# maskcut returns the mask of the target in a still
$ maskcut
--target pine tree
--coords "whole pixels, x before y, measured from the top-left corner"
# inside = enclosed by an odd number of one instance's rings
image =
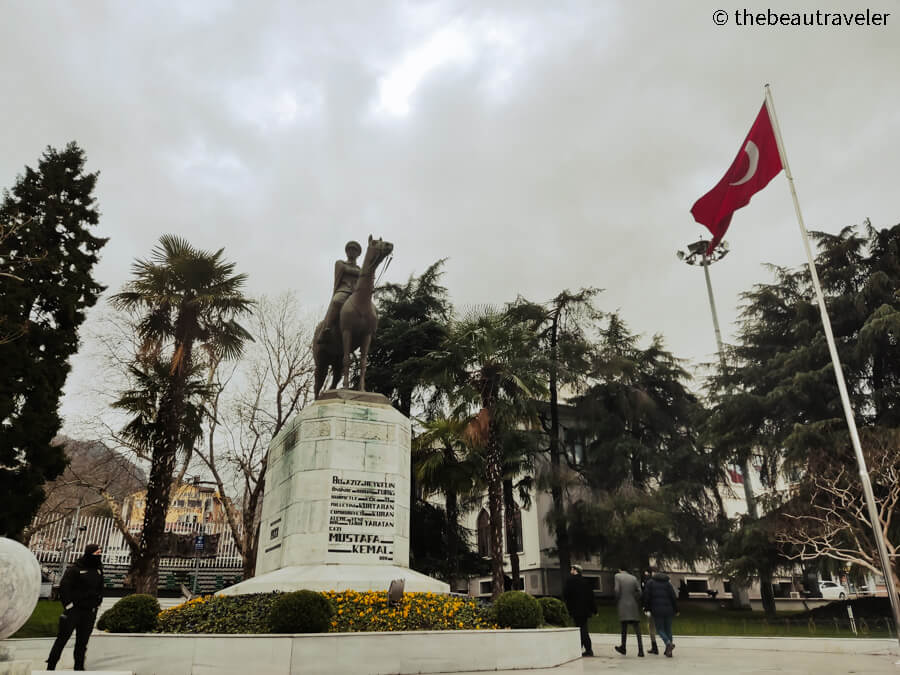
[[[92,272],[105,241],[89,231],[100,220],[93,193],[99,173],[85,173],[85,153],[73,141],[62,152],[48,146],[35,169],[28,167],[4,196],[0,212],[0,400],[0,493],[5,496],[0,515],[0,535],[18,536],[34,516],[44,499],[43,484],[61,474],[66,465],[62,447],[49,444],[60,428],[59,400],[70,369],[69,359],[78,349],[78,330],[85,318],[85,310],[93,305],[104,288],[93,279]]]

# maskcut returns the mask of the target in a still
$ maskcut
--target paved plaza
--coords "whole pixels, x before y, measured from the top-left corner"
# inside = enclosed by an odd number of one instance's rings
[[[617,638],[611,635],[593,635],[595,658],[583,658],[560,667],[548,669],[496,671],[494,675],[586,675],[611,672],[620,673],[682,675],[742,675],[754,673],[779,673],[791,675],[812,674],[887,674],[900,675],[900,666],[894,664],[900,659],[897,642],[887,640],[871,641],[843,640],[685,637],[677,640],[674,658],[649,655],[643,658],[637,658],[632,635],[628,644],[629,653],[623,657],[612,650]],[[477,675],[471,672],[456,675]]]
[[[879,655],[790,653],[784,652],[746,652],[716,649],[676,650],[676,656],[671,659],[646,657],[642,659],[632,656],[621,657],[613,652],[613,656],[605,655],[582,659],[556,668],[548,669],[504,671],[494,671],[494,675],[586,675],[611,672],[620,673],[682,675],[741,675],[755,673],[778,673],[790,675],[811,674],[821,675],[834,673],[877,674],[900,674],[900,666],[893,665],[897,657]],[[481,673],[461,673],[456,675],[485,675]]]

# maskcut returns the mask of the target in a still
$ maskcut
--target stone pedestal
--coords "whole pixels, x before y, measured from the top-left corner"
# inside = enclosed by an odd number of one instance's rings
[[[258,576],[220,591],[224,596],[278,590],[387,590],[392,579],[404,578],[406,591],[449,592],[449,585],[409,569],[410,422],[381,395],[345,390],[331,390],[289,422],[270,444],[256,570]]]

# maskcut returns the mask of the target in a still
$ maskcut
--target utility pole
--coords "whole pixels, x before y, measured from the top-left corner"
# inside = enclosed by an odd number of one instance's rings
[[[687,252],[678,251],[676,255],[688,265],[699,265],[703,267],[717,347],[717,353],[722,373],[726,372],[726,365],[724,349],[710,277],[709,266],[725,257],[728,252],[727,242],[721,242],[713,252],[711,256],[707,256],[706,250],[709,242],[702,239],[687,245]],[[750,464],[749,459],[745,458],[740,465],[743,475],[743,484],[745,499],[749,515],[755,520],[759,517],[757,504],[750,474]]]

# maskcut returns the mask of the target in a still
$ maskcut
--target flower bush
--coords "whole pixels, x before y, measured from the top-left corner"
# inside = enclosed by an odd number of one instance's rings
[[[398,605],[394,606],[389,605],[386,591],[375,591],[361,592],[350,590],[339,592],[323,592],[336,608],[331,623],[331,632],[444,630],[487,629],[498,627],[488,619],[488,609],[472,599],[434,593],[406,593]]]
[[[213,595],[201,596],[159,613],[159,632],[170,633],[201,633],[244,634],[269,632],[269,617],[272,605],[280,594],[274,593],[234,596],[217,596]]]
[[[332,591],[320,593],[335,609],[327,628],[328,632],[339,632],[492,629],[498,627],[489,617],[490,608],[470,599],[434,593],[406,593],[398,605],[389,606],[386,591],[361,592],[349,590],[338,592]],[[288,594],[268,593],[237,596],[202,596],[160,613],[158,631],[168,633],[270,633],[270,617],[275,601]]]

